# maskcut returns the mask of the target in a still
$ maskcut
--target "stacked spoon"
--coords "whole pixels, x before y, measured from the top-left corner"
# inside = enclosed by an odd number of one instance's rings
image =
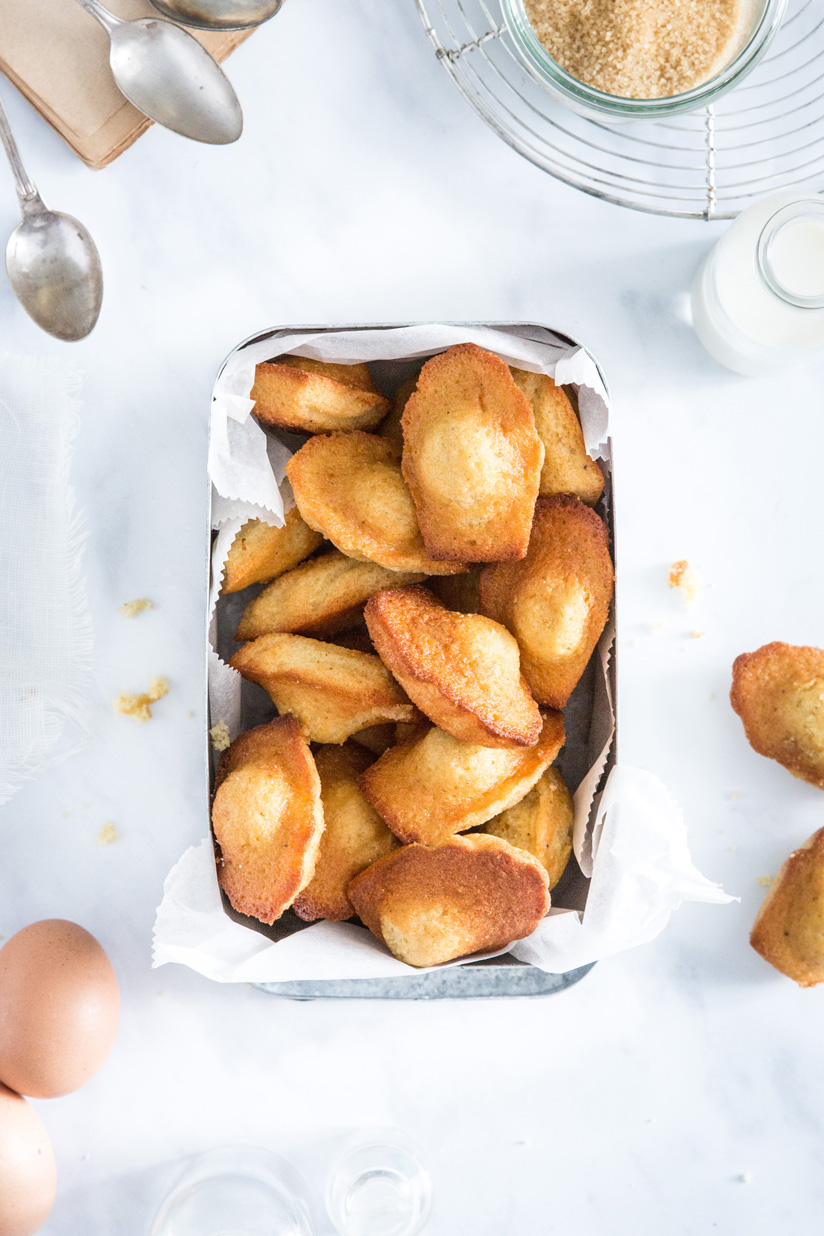
[[[217,63],[194,37],[170,22],[155,17],[127,20],[115,16],[98,0],[77,0],[78,4],[99,22],[110,37],[110,65],[117,87],[132,104],[152,120],[188,138],[211,144],[228,144],[239,139],[244,124],[237,95]],[[9,240],[6,252],[6,267],[12,289],[25,310],[43,330],[61,340],[76,341],[88,336],[98,319],[102,302],[103,280],[99,254],[87,229],[72,216],[49,210],[25,170],[4,107],[0,99],[0,137],[11,166],[23,218]]]

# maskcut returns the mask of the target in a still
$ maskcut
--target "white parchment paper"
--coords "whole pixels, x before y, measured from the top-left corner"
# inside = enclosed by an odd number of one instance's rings
[[[225,558],[236,532],[247,519],[258,518],[279,525],[293,500],[283,477],[289,451],[265,433],[250,416],[253,403],[249,396],[256,364],[287,352],[339,363],[402,361],[425,358],[460,342],[475,342],[510,363],[575,387],[587,450],[609,470],[609,399],[596,365],[583,348],[571,346],[538,327],[470,327],[436,324],[328,332],[277,333],[233,353],[219,376],[213,398],[209,470],[214,489],[213,524],[218,532],[213,551],[210,603],[209,696],[212,722],[225,720],[234,739],[241,726],[240,677],[217,654],[216,608]],[[615,634],[610,622],[596,653],[595,711],[589,733],[590,766],[575,794],[574,854],[589,883],[584,910],[555,905],[532,936],[511,946],[515,958],[559,974],[654,938],[683,900],[723,903],[732,899],[698,872],[690,859],[681,811],[661,782],[648,772],[615,764],[595,806],[596,794],[608,762],[614,731],[614,709],[608,672]],[[395,959],[366,929],[351,923],[317,922],[276,941],[228,916],[218,887],[211,836],[184,854],[167,878],[155,925],[154,964],[180,962],[219,982],[247,982],[394,977],[422,972]]]

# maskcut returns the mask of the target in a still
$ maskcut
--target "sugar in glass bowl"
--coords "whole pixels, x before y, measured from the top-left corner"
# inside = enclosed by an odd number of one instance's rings
[[[763,57],[782,20],[787,0],[749,0],[746,26],[742,35],[733,47],[731,59],[709,79],[684,93],[657,98],[632,98],[610,94],[590,86],[571,75],[556,62],[541,43],[527,17],[524,0],[501,0],[505,23],[521,61],[534,77],[575,112],[593,119],[617,122],[641,119],[662,119],[684,113],[698,111],[715,102],[744,79]]]

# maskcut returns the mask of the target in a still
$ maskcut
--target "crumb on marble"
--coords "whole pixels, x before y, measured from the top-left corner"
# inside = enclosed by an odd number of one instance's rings
[[[190,719],[194,717],[194,712],[190,710],[186,711],[186,716],[189,720]]]
[[[150,706],[168,693],[169,686],[168,679],[164,677],[155,677],[150,680],[148,692],[137,695],[123,692],[114,702],[115,711],[122,715],[131,717],[140,722],[147,722],[152,718],[152,714]]]
[[[691,638],[695,639],[699,639],[704,636],[705,632],[700,630],[691,630],[689,634]]]
[[[756,884],[763,887],[771,887],[774,882],[775,877],[768,875],[764,875],[756,877]]]
[[[125,616],[129,618],[133,618],[145,611],[154,608],[154,604],[146,598],[138,598],[125,603],[120,606],[120,612]]]
[[[112,821],[106,821],[98,832],[95,843],[99,846],[107,846],[115,842],[119,839],[119,834],[117,829]]]
[[[729,793],[728,797],[730,801],[736,801],[744,796],[742,791],[733,791]]]
[[[693,604],[697,599],[700,587],[698,572],[687,560],[679,560],[671,565],[669,573],[669,588],[680,590],[688,604]]]
[[[222,720],[216,723],[209,731],[212,747],[217,752],[225,751],[231,744],[230,734],[228,724]]]
[[[746,1184],[752,1182],[752,1174],[748,1171],[744,1171],[737,1178],[738,1182]]]
[[[70,818],[70,812],[65,810],[61,812],[61,818],[66,819]]]
[[[715,699],[715,693],[710,693],[707,698],[708,698],[708,702],[713,702]]]

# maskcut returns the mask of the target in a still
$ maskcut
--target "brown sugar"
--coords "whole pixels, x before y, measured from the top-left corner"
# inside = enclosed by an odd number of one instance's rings
[[[734,57],[740,37],[745,0],[524,0],[526,15],[537,36],[552,58],[573,77],[603,92],[620,97],[643,99],[663,98],[684,93],[709,79]]]

